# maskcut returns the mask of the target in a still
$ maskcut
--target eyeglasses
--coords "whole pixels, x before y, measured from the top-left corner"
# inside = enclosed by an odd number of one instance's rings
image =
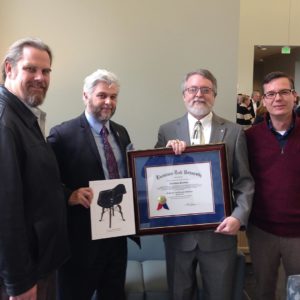
[[[290,94],[296,90],[293,89],[285,89],[281,90],[277,92],[273,92],[273,91],[265,93],[264,96],[266,99],[271,100],[275,99],[277,94],[281,97],[286,97],[290,95]]]
[[[186,93],[186,91],[190,94],[195,95],[200,91],[202,95],[206,95],[211,93],[212,91],[212,89],[208,87],[189,87],[184,90]]]

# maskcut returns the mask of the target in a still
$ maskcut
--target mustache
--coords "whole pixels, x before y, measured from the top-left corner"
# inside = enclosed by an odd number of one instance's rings
[[[100,107],[102,108],[100,109],[111,109],[112,111],[113,107],[112,105],[104,105]]]
[[[206,103],[206,101],[202,98],[194,98],[193,100],[193,104],[196,103]]]
[[[46,90],[47,88],[47,84],[43,82],[38,81],[34,81],[32,82],[31,82],[27,85],[30,87],[36,88],[40,88]]]

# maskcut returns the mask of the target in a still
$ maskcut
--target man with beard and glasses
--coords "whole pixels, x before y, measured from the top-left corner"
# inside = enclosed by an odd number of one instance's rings
[[[16,41],[9,49],[2,63],[2,75],[4,84],[0,86],[0,232],[0,299],[21,300],[55,300],[55,271],[67,258],[69,254],[64,193],[55,156],[51,148],[46,142],[39,125],[36,115],[38,108],[43,102],[49,86],[52,58],[51,49],[39,39],[27,38]]]
[[[226,145],[228,168],[232,193],[232,213],[222,221],[215,231],[210,230],[164,235],[167,266],[167,277],[172,300],[197,300],[197,290],[196,269],[199,264],[202,279],[205,300],[233,300],[233,283],[237,250],[237,233],[242,226],[246,226],[251,207],[254,190],[253,179],[249,171],[246,142],[243,128],[216,115],[213,111],[217,89],[217,81],[210,71],[203,69],[188,73],[185,77],[182,86],[183,100],[188,112],[183,117],[162,125],[159,129],[156,147],[172,147],[175,153],[180,155],[187,145],[224,142]]]
[[[48,139],[55,153],[60,167],[63,184],[65,185],[68,202],[68,212],[69,234],[71,245],[71,258],[58,271],[59,295],[59,300],[89,300],[96,290],[100,300],[125,300],[124,288],[127,259],[127,244],[126,237],[119,237],[96,240],[91,240],[90,204],[94,194],[89,187],[89,181],[127,177],[126,152],[132,145],[127,130],[122,126],[110,120],[115,113],[119,91],[119,83],[117,77],[112,73],[106,70],[98,70],[85,78],[83,90],[83,100],[86,107],[84,112],[76,118],[58,125],[51,129]],[[107,163],[106,146],[112,149],[114,161]],[[112,171],[111,165],[115,165],[115,170]]]

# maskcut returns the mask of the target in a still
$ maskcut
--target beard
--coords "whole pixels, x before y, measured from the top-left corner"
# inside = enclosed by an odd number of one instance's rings
[[[105,122],[109,120],[114,115],[115,111],[114,109],[110,114],[101,114],[101,113],[96,116],[99,121],[101,122]]]
[[[26,103],[31,107],[36,107],[41,105],[42,104],[43,104],[45,97],[45,95],[29,95],[25,100]]]
[[[105,122],[109,120],[114,114],[116,109],[116,107],[112,107],[111,106],[110,111],[105,112],[101,111],[104,109],[101,107],[91,106],[90,104],[90,111],[93,116],[99,121],[101,122]],[[106,110],[108,110],[107,107]]]
[[[29,105],[31,107],[36,107],[42,104],[43,104],[44,100],[46,96],[47,90],[48,88],[46,84],[38,83],[30,83],[30,84],[27,88],[27,92],[24,100],[28,106]],[[38,88],[42,90],[40,91],[32,90],[32,88]]]
[[[206,102],[205,103],[203,102],[200,104],[198,104],[194,102],[198,100],[194,100],[193,102],[189,104],[187,102],[186,105],[187,111],[192,115],[198,119],[199,119],[207,115],[212,111],[213,107],[214,106],[210,103]]]
[[[189,107],[188,110],[192,115],[199,119],[199,118],[203,118],[201,117],[205,116],[211,112],[211,108],[207,107],[200,108],[196,107]]]

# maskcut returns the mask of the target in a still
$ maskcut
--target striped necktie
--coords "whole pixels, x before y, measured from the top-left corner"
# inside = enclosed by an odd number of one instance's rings
[[[120,178],[119,174],[118,167],[115,156],[113,152],[112,148],[108,140],[108,135],[109,133],[107,128],[105,127],[107,126],[103,126],[100,132],[100,135],[102,139],[104,147],[104,151],[107,164],[108,174],[109,172],[109,178],[112,179]]]
[[[199,121],[198,120],[195,124],[194,129],[193,139],[195,142],[195,144],[205,144],[205,140],[204,135],[202,123]]]

